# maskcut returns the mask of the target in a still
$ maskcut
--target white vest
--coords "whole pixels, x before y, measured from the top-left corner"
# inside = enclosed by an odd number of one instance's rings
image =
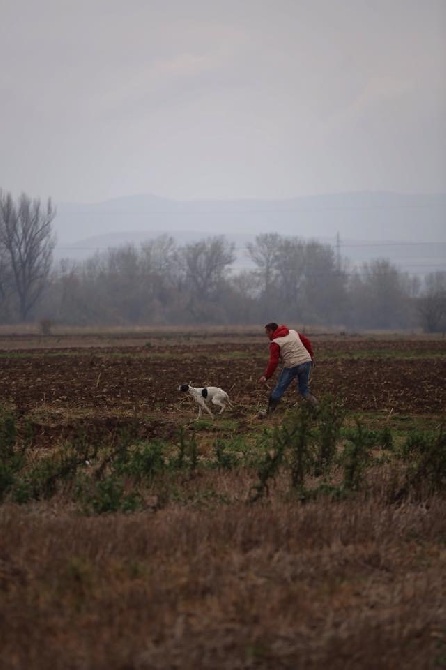
[[[280,355],[284,368],[290,368],[312,360],[310,355],[299,337],[298,333],[294,330],[290,330],[287,336],[274,338],[272,341],[279,345],[280,349]]]

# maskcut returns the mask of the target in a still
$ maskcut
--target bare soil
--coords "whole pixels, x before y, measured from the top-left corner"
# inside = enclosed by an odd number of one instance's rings
[[[197,409],[191,398],[178,391],[178,384],[191,381],[194,386],[216,385],[227,390],[235,406],[223,416],[239,420],[239,431],[250,430],[259,410],[266,404],[269,389],[259,385],[258,380],[266,365],[268,354],[267,342],[259,337],[234,337],[232,341],[212,333],[201,337],[166,339],[160,335],[109,344],[101,340],[79,341],[79,346],[65,346],[61,338],[52,346],[23,346],[23,340],[0,339],[0,399],[33,419],[36,446],[49,447],[57,437],[69,438],[81,429],[98,436],[120,426],[129,426],[143,437],[169,437],[178,425],[196,417]],[[342,401],[347,409],[354,412],[438,416],[444,413],[446,405],[446,339],[410,338],[406,339],[321,337],[313,339],[316,352],[316,364],[312,381],[312,391],[317,396],[331,395]],[[299,402],[297,393],[290,387],[283,401],[284,408]]]

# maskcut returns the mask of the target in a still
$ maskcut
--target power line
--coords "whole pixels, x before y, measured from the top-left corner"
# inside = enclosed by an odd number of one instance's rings
[[[418,267],[419,268],[423,267],[430,271],[439,272],[446,272],[446,265],[442,267],[440,266],[419,264],[417,265],[411,265],[402,267],[395,268],[408,273],[408,268]],[[310,276],[331,276],[335,275],[338,271],[334,269],[332,272],[326,272],[316,273],[312,272],[304,273]],[[256,271],[256,268],[252,266],[236,264],[236,269]],[[416,272],[410,272],[410,274],[418,274],[423,275],[427,273],[424,271],[418,271]],[[341,270],[340,272],[344,275],[350,275],[356,273],[346,272]]]
[[[435,241],[429,242],[425,241],[399,242],[357,242],[345,243],[340,241],[339,244],[340,248],[349,247],[356,247],[361,248],[365,247],[412,246],[416,247],[421,246],[446,246],[446,241]],[[111,248],[115,249],[121,246],[136,246],[137,243],[127,242],[123,242],[117,245],[110,244],[91,247],[68,246],[57,246],[57,250],[76,251],[97,251],[111,249]],[[247,250],[250,248],[246,245],[239,246],[235,246],[235,250]],[[148,242],[151,239],[157,239],[155,238],[148,238]],[[285,240],[289,238],[284,236]],[[320,244],[329,244],[328,242]]]
[[[377,246],[375,247],[384,246],[429,246],[436,245],[434,246],[442,245],[446,246],[446,242],[437,241],[427,242],[426,241],[420,242],[403,242],[393,241],[391,242],[361,242],[341,243],[341,247],[364,247]]]

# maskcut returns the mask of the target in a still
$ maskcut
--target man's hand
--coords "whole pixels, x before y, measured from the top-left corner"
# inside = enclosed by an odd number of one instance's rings
[[[265,384],[267,382],[267,378],[263,375],[258,379],[259,383]]]

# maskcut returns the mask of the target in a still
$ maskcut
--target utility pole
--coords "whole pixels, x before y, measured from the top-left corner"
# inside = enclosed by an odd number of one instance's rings
[[[341,268],[341,243],[340,236],[339,232],[337,232],[336,237],[336,269],[338,273],[340,272]]]

